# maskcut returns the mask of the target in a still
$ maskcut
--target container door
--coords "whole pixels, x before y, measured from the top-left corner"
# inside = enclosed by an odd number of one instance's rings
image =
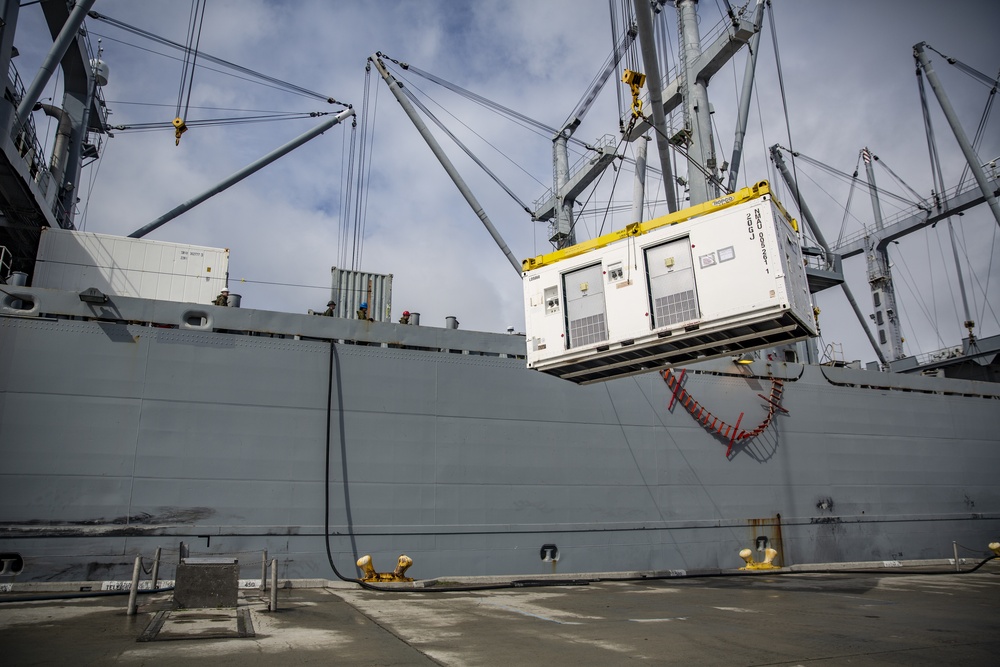
[[[563,275],[563,290],[566,300],[567,344],[568,348],[574,348],[604,341],[608,339],[603,281],[602,264],[597,264],[569,272]]]
[[[684,238],[646,249],[645,254],[652,316],[652,327],[656,329],[675,325],[700,318],[700,316],[690,243],[689,238]]]
[[[782,270],[786,277],[785,284],[790,293],[786,296],[791,300],[794,312],[807,317],[812,310],[807,288],[808,280],[805,274],[805,267],[801,258],[801,252],[797,238],[791,231],[786,229],[783,234],[779,232],[779,238],[784,238],[784,251],[782,259]]]

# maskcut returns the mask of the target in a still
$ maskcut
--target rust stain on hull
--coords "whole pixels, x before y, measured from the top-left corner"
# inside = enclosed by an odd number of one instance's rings
[[[783,544],[781,522],[781,515],[777,514],[773,517],[747,519],[749,530],[748,537],[749,547],[759,554],[758,558],[762,558],[763,549],[769,547],[778,551],[773,564],[783,568],[786,564],[783,552]],[[766,539],[766,543],[761,544],[762,538]]]

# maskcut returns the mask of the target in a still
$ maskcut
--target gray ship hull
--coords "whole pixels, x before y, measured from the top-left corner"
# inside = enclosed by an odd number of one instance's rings
[[[82,303],[76,293],[18,287],[24,303],[17,309],[8,297],[0,315],[0,552],[20,554],[24,565],[16,581],[127,579],[135,556],[188,543],[193,554],[238,554],[242,563],[259,563],[261,549],[280,561],[282,577],[333,577],[326,544],[340,573],[354,577],[356,558],[370,552],[378,570],[390,569],[401,552],[415,560],[409,573],[416,578],[737,567],[739,551],[766,537],[782,564],[951,557],[953,541],[981,550],[1000,533],[1000,390],[995,384],[783,363],[706,363],[687,372],[684,388],[715,415],[749,430],[764,419],[772,376],[783,380],[782,408],[761,435],[732,444],[700,423],[678,403],[657,372],[584,387],[525,369],[522,337],[113,297],[105,306]]]

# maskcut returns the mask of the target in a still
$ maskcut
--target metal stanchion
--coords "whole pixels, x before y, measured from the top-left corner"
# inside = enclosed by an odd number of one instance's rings
[[[137,608],[137,598],[139,581],[141,570],[141,564],[142,558],[141,555],[136,557],[132,578],[128,604],[127,613],[128,616],[132,616],[136,614]]]
[[[158,583],[158,575],[161,553],[161,547],[157,547],[155,552],[153,566],[152,565],[151,584],[151,590],[156,590]]]
[[[958,553],[957,542],[953,540],[953,548],[955,567],[956,571],[960,571],[960,567]]]
[[[277,611],[277,560],[272,558],[271,565],[271,592],[269,610],[273,612]]]
[[[267,556],[267,551],[266,549],[262,551],[261,569],[260,584],[260,588],[262,592],[267,590],[266,578]]]

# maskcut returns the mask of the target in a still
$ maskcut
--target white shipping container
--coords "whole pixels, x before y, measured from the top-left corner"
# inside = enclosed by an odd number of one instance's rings
[[[42,229],[32,285],[36,287],[80,291],[93,287],[107,294],[171,301],[208,304],[212,302],[226,285],[229,259],[229,249],[222,249],[51,228]]]
[[[582,252],[560,251],[551,262],[528,260],[525,265],[542,264],[523,273],[528,367],[583,384],[694,361],[720,357],[792,342],[817,334],[797,230],[762,182],[739,196],[723,198],[704,206],[721,208],[677,224],[636,226],[604,246]]]

